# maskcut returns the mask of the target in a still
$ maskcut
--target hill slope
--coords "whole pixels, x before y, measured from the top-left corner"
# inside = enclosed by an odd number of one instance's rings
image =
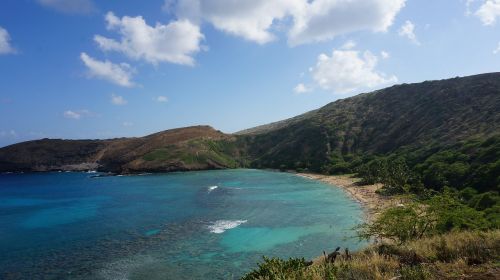
[[[481,185],[483,190],[500,185],[500,103],[500,72],[460,78],[394,86],[381,90],[335,101],[321,108],[287,120],[242,131],[233,135],[224,134],[209,127],[194,127],[170,130],[139,138],[129,138],[105,140],[41,140],[22,143],[0,149],[0,171],[33,171],[99,168],[104,171],[127,172],[190,170],[237,167],[250,165],[257,168],[306,169],[317,172],[332,173],[352,172],[360,165],[378,156],[404,157],[412,169],[419,170],[427,184],[435,184],[439,187],[467,182],[463,185]],[[456,178],[454,184],[450,178]]]
[[[238,152],[234,145],[235,138],[207,126],[196,126],[169,130],[138,138],[125,138],[105,140],[74,140],[44,139],[16,144],[0,149],[0,171],[39,171],[62,170],[94,170],[109,171],[119,173],[158,172],[227,168],[234,168],[240,164],[234,159],[239,158]]]
[[[378,156],[399,154],[404,156],[414,167],[423,163],[432,156],[448,150],[468,165],[494,164],[500,157],[500,73],[492,73],[461,78],[400,85],[333,102],[286,125],[259,133],[258,128],[243,136],[253,165],[257,167],[289,169],[306,169],[317,172],[335,173],[352,172],[356,166]],[[449,157],[446,161],[451,164],[460,160]],[[500,168],[500,162],[494,168]]]
[[[374,92],[336,101],[325,106],[297,122],[261,134],[253,132],[256,136],[250,136],[250,142],[258,147],[251,149],[254,157],[264,164],[277,167],[280,158],[309,160],[316,161],[326,160],[333,154],[372,153],[388,153],[405,146],[420,146],[434,143],[449,144],[475,137],[485,137],[500,133],[500,73],[495,73],[438,81],[399,85]]]

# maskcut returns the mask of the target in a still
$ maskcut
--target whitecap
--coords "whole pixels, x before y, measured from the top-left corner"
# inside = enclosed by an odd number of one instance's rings
[[[235,228],[242,224],[247,222],[247,220],[219,220],[208,226],[208,228],[210,232],[219,234],[224,232],[229,229]]]
[[[214,185],[215,186],[210,186],[208,187],[208,191],[209,193],[218,188],[218,186]]]

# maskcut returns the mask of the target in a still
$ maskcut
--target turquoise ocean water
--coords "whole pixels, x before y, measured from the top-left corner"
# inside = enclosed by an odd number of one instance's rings
[[[236,279],[255,266],[262,256],[297,257],[313,258],[338,246],[347,247],[353,250],[361,246],[351,229],[362,221],[363,213],[359,205],[348,197],[342,190],[291,174],[256,170],[224,170],[137,176],[119,176],[92,178],[96,174],[77,173],[11,174],[0,175],[0,279]]]

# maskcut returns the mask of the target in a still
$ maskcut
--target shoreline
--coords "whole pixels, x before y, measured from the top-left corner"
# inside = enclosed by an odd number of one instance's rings
[[[376,190],[382,187],[382,184],[367,185],[361,186],[356,184],[359,180],[358,178],[354,178],[348,175],[326,175],[310,173],[294,173],[298,176],[322,182],[341,189],[361,205],[364,211],[365,217],[367,221],[371,220],[387,208],[395,204],[394,198],[382,196],[376,193]]]
[[[361,186],[356,184],[361,179],[353,177],[350,175],[327,175],[314,173],[296,172],[289,171],[287,172],[301,177],[321,182],[341,189],[352,199],[359,203],[363,210],[366,220],[369,221],[379,214],[388,207],[396,205],[396,197],[388,197],[377,194],[376,191],[382,187],[382,184],[365,185]],[[189,170],[187,171],[153,172],[151,173],[124,174],[101,174],[104,172],[80,171],[49,171],[27,172],[29,173],[45,173],[64,172],[87,173],[101,173],[91,177],[124,176],[136,176],[154,174],[171,174],[198,171],[214,171],[212,170]],[[257,170],[265,170],[273,172],[284,172],[273,169],[254,169]],[[26,172],[3,172],[2,174],[15,174],[26,173]],[[235,168],[238,169],[248,169],[246,168]],[[233,169],[222,169],[225,170],[235,170]]]

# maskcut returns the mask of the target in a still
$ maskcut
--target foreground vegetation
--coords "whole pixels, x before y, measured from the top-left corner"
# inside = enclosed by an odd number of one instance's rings
[[[291,259],[287,260],[275,259],[264,259],[257,269],[249,273],[242,278],[246,280],[257,279],[351,279],[356,280],[371,279],[495,279],[500,272],[500,230],[483,232],[478,231],[468,232],[456,232],[418,239],[400,245],[381,243],[370,247],[362,251],[352,254],[341,253],[334,262],[325,262],[323,258],[311,264],[303,259]]]
[[[386,209],[370,221],[357,227],[358,238],[374,241],[372,246],[350,255],[347,249],[343,254],[338,250],[313,262],[309,262],[304,259],[264,259],[257,269],[247,274],[243,279],[417,279],[497,279],[500,274],[500,197],[498,193],[500,160],[495,162],[500,146],[497,138],[481,143],[472,143],[464,148],[474,147],[479,156],[471,158],[452,151],[437,152],[418,164],[408,164],[409,152],[404,155],[394,154],[384,157],[375,157],[357,167],[357,176],[361,178],[361,184],[381,183],[383,187],[377,193],[386,196],[397,196],[399,204]],[[483,163],[480,157],[487,157],[491,163]]]
[[[244,276],[244,280],[257,279],[350,279],[354,280],[371,279],[406,279],[410,280],[425,279],[496,279],[500,273],[500,231],[498,227],[498,216],[493,221],[486,218],[484,212],[475,209],[461,202],[456,193],[446,191],[442,193],[433,193],[419,196],[411,194],[398,195],[399,205],[386,209],[371,221],[357,227],[358,238],[374,241],[370,247],[351,255],[346,247],[344,252],[339,248],[334,252],[323,256],[314,261],[307,261],[303,258],[286,260],[265,258],[258,268]]]

